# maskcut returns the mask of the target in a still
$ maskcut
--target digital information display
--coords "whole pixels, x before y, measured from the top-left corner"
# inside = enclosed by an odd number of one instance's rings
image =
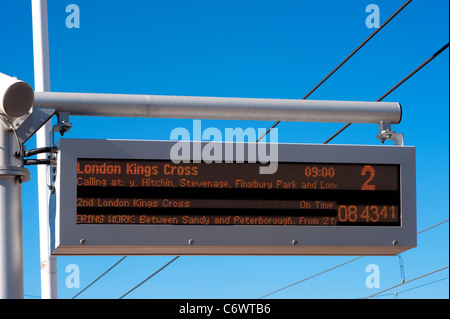
[[[272,174],[260,174],[260,168],[266,164],[238,160],[208,163],[198,159],[187,162],[174,163],[169,156],[174,141],[138,141],[61,139],[57,170],[55,255],[148,255],[152,254],[251,255],[392,255],[416,246],[415,213],[415,171],[414,148],[394,146],[308,145],[294,144],[279,144],[276,171]]]
[[[99,159],[77,159],[77,224],[173,224],[196,225],[218,225],[339,226],[351,225],[400,226],[400,204],[399,165],[315,163],[279,163],[275,174],[259,174],[259,166],[252,163],[183,163],[175,164],[170,161]]]

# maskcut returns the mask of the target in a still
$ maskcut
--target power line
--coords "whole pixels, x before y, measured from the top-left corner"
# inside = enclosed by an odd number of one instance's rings
[[[426,286],[449,279],[449,277],[444,277],[446,278],[443,278],[430,282],[417,286],[413,287],[397,292],[395,293],[398,294],[402,293],[416,289],[421,288],[425,286]]]
[[[436,224],[433,225],[429,227],[418,232],[416,233],[419,234],[420,234],[431,229],[443,224],[444,223],[448,222],[450,220],[448,219],[446,220],[445,220]]]
[[[177,256],[174,258],[159,269],[151,275],[145,279],[137,285],[120,297],[118,298],[121,299],[133,291],[144,283],[150,279],[158,273],[169,265],[181,256]]]
[[[310,91],[302,99],[307,99],[310,95],[326,81],[342,66],[355,54],[368,42],[380,31],[399,13],[413,0],[408,0],[378,28],[366,39],[353,51],[337,66],[323,79]],[[278,121],[267,130],[262,136],[258,138],[257,143],[274,128],[281,122]]]
[[[260,297],[257,299],[261,299],[275,293],[288,288],[297,284],[305,281],[315,277],[323,274],[329,271],[337,268],[354,261],[363,257],[365,256],[360,256],[353,259],[347,261],[338,265],[325,270],[314,275],[308,277],[296,282],[284,287],[267,294]]]
[[[402,257],[401,254],[398,254],[399,262],[400,274],[401,278],[401,282],[404,283],[406,281],[404,267],[404,262]],[[444,223],[449,221],[448,219],[441,222],[427,228],[421,231],[417,232],[417,235],[421,233],[426,231],[443,224]]]
[[[357,260],[365,256],[359,256],[359,257],[349,260],[336,266],[334,266],[318,273],[314,275],[307,277],[301,280],[279,289],[262,296],[257,299],[261,299],[275,293],[288,288],[295,285],[310,279],[316,277],[329,271],[337,268],[349,263]],[[448,219],[446,220],[441,222],[427,228],[421,231],[417,232],[417,234],[419,234],[431,229],[437,226],[449,221]]]
[[[71,298],[74,299],[91,286],[101,278],[107,273],[115,267],[124,260],[127,256],[125,256],[123,257],[111,267],[101,275],[98,277],[92,282],[77,294],[73,297]]]
[[[364,298],[362,299],[367,299],[380,294],[405,284],[425,277],[438,272],[449,268],[449,266],[447,266],[442,268],[428,273],[412,279],[386,289]]]
[[[445,220],[441,222],[427,228],[422,230],[423,231],[420,231],[416,234],[419,234],[433,228],[449,221],[449,219]]]
[[[447,44],[437,51],[429,58],[425,61],[418,67],[404,78],[388,91],[379,98],[376,102],[380,102],[381,101],[390,94],[401,85],[405,82],[417,72],[439,55],[446,49],[450,46],[448,42]],[[351,125],[353,123],[347,123],[347,124],[335,133],[322,144],[326,144],[333,139]]]
[[[396,296],[401,293],[402,293],[416,289],[421,288],[425,286],[426,286],[449,279],[449,277],[446,277],[430,282],[417,286],[413,287],[400,291],[393,293],[384,294],[382,295],[378,295],[378,297],[382,297],[390,295],[396,295]]]

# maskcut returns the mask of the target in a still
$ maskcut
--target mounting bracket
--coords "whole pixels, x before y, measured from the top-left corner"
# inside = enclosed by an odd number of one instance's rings
[[[375,136],[383,143],[387,140],[392,140],[394,143],[394,145],[404,146],[404,138],[403,134],[399,133],[396,132],[391,130],[391,123],[387,123],[382,121],[379,124],[379,132],[380,133]]]

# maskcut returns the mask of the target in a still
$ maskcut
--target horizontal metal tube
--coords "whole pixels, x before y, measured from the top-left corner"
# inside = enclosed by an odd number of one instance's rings
[[[72,115],[89,116],[136,117],[165,118],[210,119],[245,120],[313,122],[364,123],[378,123],[382,121],[387,123],[398,124],[401,120],[401,107],[399,103],[393,102],[328,101],[310,100],[245,98],[204,97],[182,96],[131,95],[123,94],[64,93],[48,92],[35,92],[34,106],[55,108],[57,112],[67,112]]]

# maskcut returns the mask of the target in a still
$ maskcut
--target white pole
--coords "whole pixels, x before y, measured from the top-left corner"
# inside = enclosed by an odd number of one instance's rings
[[[41,297],[44,299],[53,299],[57,298],[57,285],[56,262],[56,257],[51,255],[49,213],[49,199],[50,193],[47,184],[49,168],[45,165],[40,165],[37,167],[38,179],[39,219],[40,247],[41,271]],[[32,0],[32,16],[33,38],[34,63],[35,81],[35,92],[50,92],[50,87],[49,53],[48,36],[47,0]],[[36,133],[36,148],[50,146],[52,125],[50,120]],[[40,154],[37,158],[45,158],[46,154]]]

